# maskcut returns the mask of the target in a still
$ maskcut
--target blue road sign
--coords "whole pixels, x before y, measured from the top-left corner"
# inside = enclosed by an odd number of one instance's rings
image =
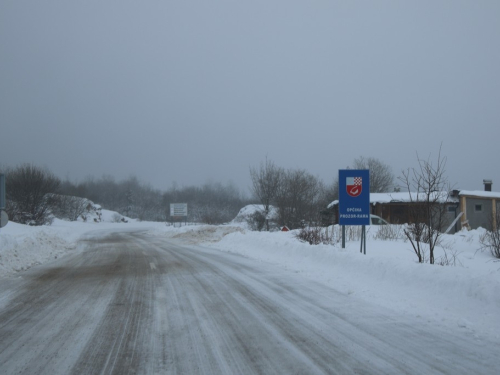
[[[352,170],[339,170],[339,225],[370,225],[370,207],[369,170]]]

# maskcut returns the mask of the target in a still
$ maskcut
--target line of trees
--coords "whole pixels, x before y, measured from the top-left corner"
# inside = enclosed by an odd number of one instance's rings
[[[174,184],[171,188],[164,192],[142,183],[135,176],[119,182],[110,176],[104,176],[100,179],[90,178],[78,184],[73,184],[68,181],[62,182],[62,190],[64,194],[70,195],[83,196],[101,205],[105,208],[117,212],[128,217],[151,221],[170,221],[170,203],[188,203],[188,221],[212,224],[218,224],[228,222],[233,219],[244,205],[249,203],[248,199],[243,196],[233,184],[207,183],[201,186],[191,186],[179,187]]]
[[[339,187],[338,176],[331,185],[326,184],[317,177],[302,169],[290,169],[286,170],[267,159],[257,167],[250,167],[250,175],[252,182],[252,190],[255,198],[263,208],[254,215],[253,222],[262,223],[259,229],[270,230],[272,226],[287,226],[290,230],[318,224],[322,221],[322,215],[325,211],[326,206],[334,200],[338,199],[339,193]],[[376,158],[359,157],[353,161],[353,169],[370,169],[370,192],[388,192],[394,190],[394,177],[390,167]],[[272,208],[277,209],[277,217],[271,217]]]
[[[253,194],[262,206],[261,210],[257,212],[253,219],[264,224],[261,229],[271,230],[273,225],[286,226],[291,230],[309,225],[317,225],[321,221],[320,213],[334,198],[333,188],[326,185],[317,177],[302,169],[286,169],[277,166],[271,161],[267,159],[257,168],[250,168],[250,175],[252,180]],[[270,217],[272,207],[276,208],[278,217]]]
[[[168,191],[161,191],[141,182],[133,176],[119,182],[109,175],[105,175],[100,178],[89,177],[81,182],[62,181],[46,168],[42,168],[31,164],[23,164],[16,167],[3,168],[2,173],[6,174],[7,211],[11,220],[20,223],[35,225],[49,224],[54,217],[71,220],[85,217],[85,212],[92,202],[128,217],[152,221],[168,221],[170,217],[170,203],[188,203],[188,221],[215,224],[228,222],[235,218],[241,208],[249,204],[261,203],[263,207],[255,219],[262,224],[258,228],[270,230],[272,225],[287,226],[291,229],[318,224],[321,220],[320,212],[332,201],[338,198],[338,180],[329,186],[305,169],[285,169],[266,159],[258,168],[250,168],[253,198],[246,198],[233,184],[207,183],[201,186],[178,187],[174,184]],[[354,161],[354,168],[368,168],[372,171],[373,191],[383,191],[392,187],[393,177],[388,166],[373,158],[359,158]],[[271,205],[278,216],[270,221]]]
[[[161,191],[141,182],[135,176],[121,181],[116,181],[112,176],[106,175],[100,178],[88,177],[84,182],[74,183],[68,180],[62,181],[49,170],[32,164],[23,164],[16,167],[3,168],[0,172],[6,174],[6,210],[11,220],[18,223],[33,225],[41,225],[50,224],[54,217],[73,221],[84,217],[90,206],[94,203],[125,216],[141,220],[156,221],[168,221],[170,217],[170,203],[188,203],[188,221],[216,224],[228,222],[234,218],[242,207],[253,202],[240,193],[233,184],[207,183],[200,187],[192,186],[179,188],[175,185],[166,192]]]
[[[165,221],[165,207],[162,206],[162,192],[151,187],[150,185],[141,183],[136,176],[132,176],[122,181],[116,181],[111,175],[105,175],[100,178],[89,177],[84,181],[76,184],[67,180],[61,183],[61,194],[72,196],[84,197],[96,203],[109,210],[115,211],[125,216],[141,220],[158,221]]]

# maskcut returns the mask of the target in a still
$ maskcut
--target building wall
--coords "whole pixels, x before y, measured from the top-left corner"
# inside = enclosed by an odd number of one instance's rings
[[[467,197],[466,200],[466,217],[468,221],[470,228],[475,229],[481,227],[491,231],[492,228],[491,224],[492,214],[492,199],[486,199]],[[476,206],[481,205],[481,211],[477,210]]]
[[[412,223],[411,212],[410,207],[411,203],[400,203],[392,202],[390,203],[384,203],[372,205],[372,213],[381,217],[385,220],[392,224],[401,224]],[[440,230],[445,231],[454,220],[459,211],[457,204],[453,203],[449,204],[446,204],[443,218]],[[461,228],[458,222],[449,233],[454,233]],[[436,211],[436,217],[439,215]],[[451,209],[447,210],[449,206]]]
[[[443,222],[443,226],[441,229],[444,233],[453,222],[458,215],[460,211],[458,204],[458,203],[454,204],[448,204],[446,210],[445,216]],[[457,220],[457,221],[453,226],[448,233],[449,234],[453,234],[460,230],[460,220]]]

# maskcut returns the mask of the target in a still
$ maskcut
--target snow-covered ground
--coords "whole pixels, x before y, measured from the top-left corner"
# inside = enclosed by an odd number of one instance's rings
[[[479,238],[484,230],[476,230],[443,236],[442,246],[438,250],[437,259],[442,261],[446,251],[450,265],[445,266],[424,264],[418,264],[410,243],[403,240],[387,240],[377,239],[377,226],[368,227],[367,255],[360,254],[360,240],[348,241],[344,250],[338,242],[334,245],[311,245],[299,241],[296,237],[297,232],[251,232],[241,223],[220,226],[191,225],[174,228],[163,223],[138,222],[131,220],[127,223],[114,223],[113,212],[103,211],[103,223],[68,222],[57,220],[50,226],[32,227],[11,223],[0,230],[0,277],[8,277],[26,269],[72,252],[79,251],[78,240],[92,235],[92,231],[134,229],[147,230],[150,234],[192,245],[207,247],[238,254],[272,264],[306,278],[328,285],[347,295],[413,315],[416,323],[423,320],[464,330],[473,335],[487,335],[496,340],[500,340],[500,323],[497,315],[500,310],[500,263],[487,252],[477,251],[480,247]],[[334,228],[335,234],[338,239],[338,228]]]
[[[140,227],[164,226],[164,224],[156,223],[141,223],[128,219],[129,223],[118,222],[117,217],[123,217],[115,212],[102,209],[102,222],[97,223],[92,221],[84,222],[80,221],[71,222],[55,219],[52,225],[46,226],[30,226],[9,222],[5,227],[0,229],[0,277],[16,273],[57,258],[67,253],[77,251],[78,240],[84,235],[95,230],[106,230],[123,229],[131,226]]]

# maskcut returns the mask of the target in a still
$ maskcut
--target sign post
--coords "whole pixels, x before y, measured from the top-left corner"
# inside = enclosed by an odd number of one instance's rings
[[[6,212],[4,210],[6,207],[6,200],[5,195],[6,197],[5,180],[5,176],[4,174],[0,174],[0,228],[4,227],[8,222],[8,216]]]
[[[370,209],[369,170],[339,170],[339,224],[344,227],[346,225],[362,225],[361,240],[361,252],[366,253],[366,225],[370,225]],[[344,248],[345,244],[345,231],[343,228],[343,237],[342,242]]]
[[[5,180],[5,176],[4,174],[0,174],[0,210],[1,210],[5,209],[6,205],[6,197]]]
[[[2,228],[6,225],[7,225],[8,222],[8,220],[9,222],[7,213],[3,210],[0,210],[0,228]]]
[[[186,223],[188,214],[187,209],[187,203],[174,203],[170,204],[170,215],[173,220],[177,220],[181,221],[184,217],[184,219]]]

